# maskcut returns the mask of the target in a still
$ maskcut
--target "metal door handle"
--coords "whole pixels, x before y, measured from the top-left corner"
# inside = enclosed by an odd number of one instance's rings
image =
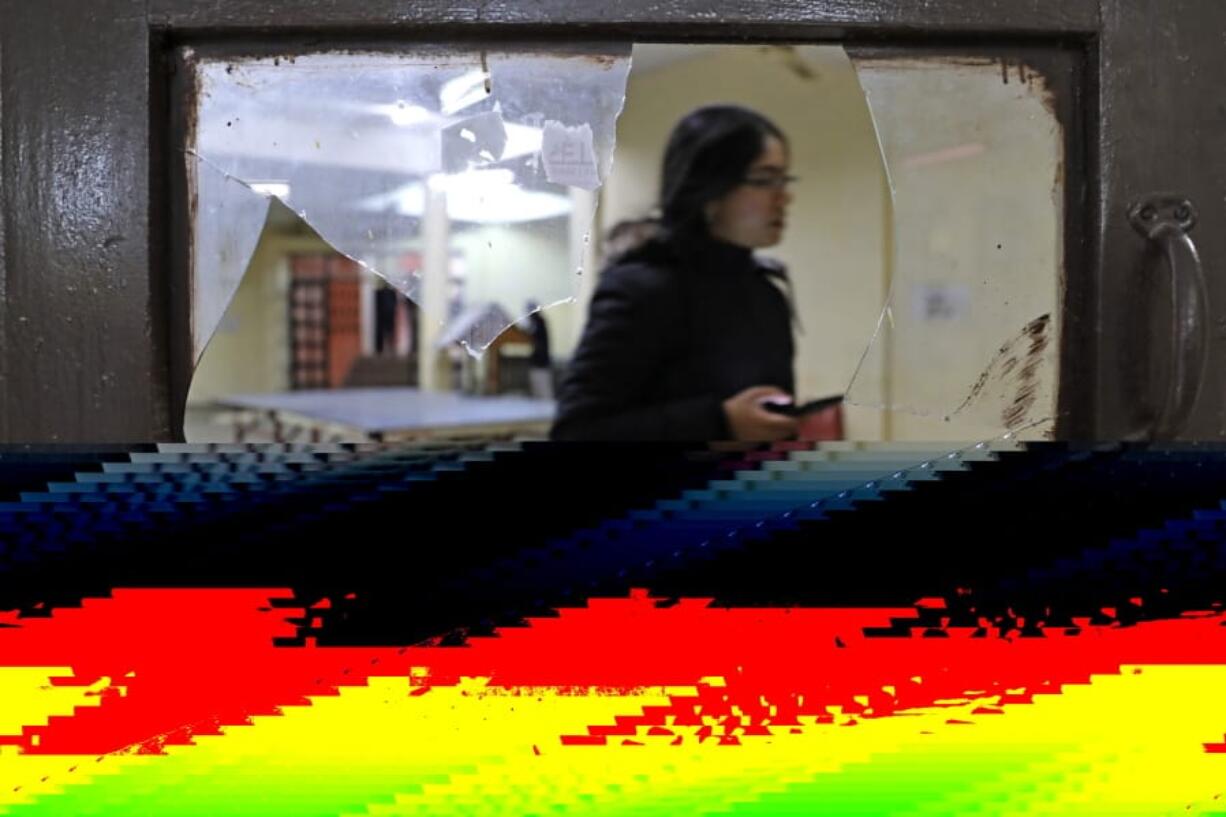
[[[1138,201],[1130,207],[1128,215],[1131,225],[1159,250],[1169,272],[1172,312],[1171,317],[1172,335],[1169,341],[1170,373],[1164,404],[1153,423],[1152,440],[1176,439],[1186,425],[1200,392],[1208,358],[1208,298],[1203,268],[1195,245],[1189,234],[1197,220],[1196,210],[1186,198],[1172,194],[1153,194]]]

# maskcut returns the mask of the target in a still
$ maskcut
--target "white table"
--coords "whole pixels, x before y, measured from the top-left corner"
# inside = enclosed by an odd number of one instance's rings
[[[546,437],[555,412],[555,401],[513,396],[469,396],[448,392],[424,392],[414,388],[374,388],[298,391],[278,393],[233,395],[217,400],[218,406],[229,413],[238,441],[262,426],[270,427],[276,442],[300,440],[314,442],[372,440],[390,441],[477,438],[501,439],[519,436]]]

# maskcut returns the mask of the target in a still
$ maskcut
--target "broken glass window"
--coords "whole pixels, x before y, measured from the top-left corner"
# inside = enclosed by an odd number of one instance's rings
[[[764,112],[788,133],[795,184],[786,240],[766,251],[788,266],[798,315],[796,374],[798,400],[847,391],[847,436],[865,439],[983,439],[1009,432],[1038,437],[1051,431],[1055,415],[1061,291],[1064,141],[1045,76],[1027,66],[979,58],[858,56],[853,62],[839,46],[655,46],[637,47],[631,76],[628,46],[554,49],[426,50],[411,54],[334,54],[238,61],[195,60],[200,80],[197,125],[188,147],[197,198],[193,252],[193,332],[197,360],[239,285],[273,197],[283,202],[328,243],[415,300],[424,313],[414,339],[421,349],[467,348],[476,354],[532,308],[571,301],[578,291],[598,191],[604,230],[649,215],[667,130],[687,111],[709,102],[735,102]],[[609,175],[618,116],[623,146],[617,174]],[[430,389],[430,366],[423,365],[420,386]],[[632,99],[622,116],[629,74]]]

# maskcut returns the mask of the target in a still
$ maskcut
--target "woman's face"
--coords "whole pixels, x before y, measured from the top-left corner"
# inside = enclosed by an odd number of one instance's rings
[[[787,147],[780,139],[769,135],[764,141],[763,150],[746,172],[742,183],[721,198],[709,203],[705,209],[710,233],[714,238],[739,246],[751,249],[773,246],[781,240],[786,224],[786,212],[792,196],[787,190],[789,159]]]

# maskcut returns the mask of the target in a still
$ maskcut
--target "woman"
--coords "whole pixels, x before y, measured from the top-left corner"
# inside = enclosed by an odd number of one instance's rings
[[[791,311],[782,267],[754,258],[753,251],[780,242],[790,198],[787,139],[774,124],[753,111],[733,106],[710,106],[691,112],[675,127],[665,151],[659,207],[661,216],[655,236],[619,257],[601,274],[582,339],[560,387],[558,415],[551,435],[556,439],[619,440],[780,440],[796,435],[797,420],[768,410],[766,403],[790,402],[793,389]]]

